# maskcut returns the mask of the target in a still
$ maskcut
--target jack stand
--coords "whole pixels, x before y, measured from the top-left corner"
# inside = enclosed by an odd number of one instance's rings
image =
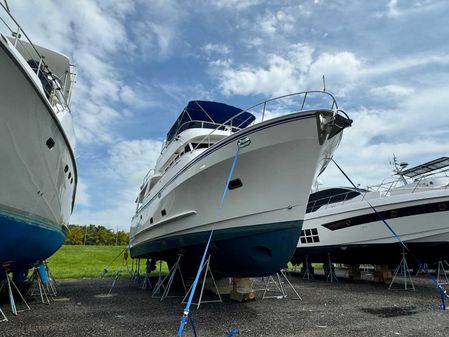
[[[30,296],[34,296],[39,295],[41,299],[41,303],[44,304],[49,305],[50,301],[48,295],[47,290],[37,268],[38,267],[35,267],[31,278],[31,282],[36,282],[34,287],[31,291]]]
[[[113,289],[114,288],[122,270],[120,267],[117,271],[112,283],[111,287],[108,292],[107,295],[108,296],[110,296]]]
[[[134,271],[132,276],[132,280],[139,284],[141,283],[140,268],[140,259],[132,259],[134,264],[134,260],[136,260],[136,263]]]
[[[179,271],[179,273],[182,283],[184,290],[184,294],[187,291],[182,273],[181,269],[180,268],[180,259],[182,258],[182,254],[178,254],[178,259],[175,264],[169,271],[168,275],[166,276],[162,282],[163,284],[165,280],[168,276],[168,282],[162,295],[160,299],[160,301],[162,301],[167,298],[170,297],[183,297],[181,296],[169,296],[169,293],[171,289],[172,284],[176,275],[177,271]]]
[[[145,275],[142,282],[140,286],[141,289],[145,289],[150,288],[151,290],[152,286],[150,281],[151,265],[149,259],[147,259],[146,264]]]
[[[212,272],[210,268],[210,260],[211,256],[210,254],[208,258],[205,262],[201,268],[200,275],[205,269],[202,285],[201,290],[197,304],[192,302],[192,304],[197,305],[198,310],[202,302],[203,303],[222,303],[222,299],[216,283]],[[207,278],[208,272],[212,280],[214,288],[215,287],[217,295],[218,295],[218,299],[214,300],[212,300],[202,301],[203,294]],[[192,285],[184,297],[181,303],[186,303],[186,301],[188,297],[190,292],[192,291],[193,285]]]
[[[158,280],[155,286],[154,290],[152,294],[152,297],[159,297],[156,295],[159,295],[162,288],[162,292],[165,292],[165,288],[161,274],[162,264],[162,260],[159,260],[159,269]]]
[[[444,266],[443,261],[438,261],[437,281],[438,283],[438,284],[442,285],[449,284],[449,281],[447,273]],[[446,260],[445,262],[447,263]]]
[[[284,285],[284,282],[281,277],[282,276],[293,291],[296,295],[297,299],[302,300],[301,296],[298,293],[294,287],[289,280],[284,270],[282,269],[281,271],[269,277],[265,284],[265,289],[263,294],[262,299],[276,298],[277,299],[287,298],[288,296],[286,289]],[[274,285],[281,294],[282,295],[273,295],[269,296],[265,295],[270,291],[274,291],[269,289],[270,283]],[[277,281],[275,279],[276,277]]]
[[[28,304],[21,293],[17,286],[14,282],[12,276],[9,276],[9,275],[6,269],[4,269],[4,271],[6,278],[6,282],[11,308],[13,315],[17,316],[17,313],[29,310],[31,310]],[[26,309],[18,310],[17,309],[16,304],[14,299],[13,290],[12,285],[26,307]],[[0,289],[3,288],[3,284],[1,288],[0,286]]]
[[[302,272],[303,270],[303,275],[302,279],[312,280],[314,279],[313,274],[310,270],[309,265],[308,259],[308,255],[305,255],[305,262],[304,260],[303,265]]]
[[[46,261],[44,261],[45,270],[46,270],[48,276],[48,280],[47,289],[49,293],[52,297],[56,297],[57,295],[57,287],[55,279],[53,276],[53,275],[50,270]]]
[[[7,322],[8,320],[1,308],[0,309],[0,317],[2,317],[2,320],[1,318],[0,322],[5,322],[5,321]]]
[[[388,288],[390,290],[391,290],[395,280],[398,275],[402,275],[403,280],[404,284],[404,289],[402,290],[407,290],[411,289],[411,290],[415,291],[415,287],[409,270],[408,265],[406,258],[406,253],[404,249],[401,254],[402,258],[400,263],[397,267],[395,271],[391,282]],[[407,281],[409,278],[410,282],[411,286],[410,287]]]
[[[336,282],[338,282],[338,279],[335,272],[335,269],[332,263],[331,262],[331,255],[332,254],[328,253],[328,266],[329,270],[327,276],[327,281],[330,281],[331,283]]]
[[[428,269],[428,264],[426,262],[421,265],[420,266],[415,276],[418,276],[420,273],[425,274],[427,273]]]

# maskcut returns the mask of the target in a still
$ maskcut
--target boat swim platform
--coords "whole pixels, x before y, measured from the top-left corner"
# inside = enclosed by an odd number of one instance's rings
[[[241,336],[332,336],[355,335],[382,335],[389,334],[430,336],[447,334],[449,330],[449,311],[438,310],[439,298],[434,286],[423,276],[414,277],[416,292],[388,291],[385,285],[367,281],[351,282],[339,276],[339,282],[331,284],[323,277],[310,281],[291,275],[289,279],[302,298],[302,301],[276,298],[239,303],[231,301],[228,296],[223,296],[223,303],[209,303],[201,306],[200,310],[192,309],[198,336],[226,336],[232,328],[237,327]],[[126,275],[118,279],[111,296],[98,296],[108,292],[113,278],[69,280],[58,280],[58,296],[64,300],[54,302],[49,306],[40,304],[37,299],[28,301],[32,309],[13,318],[7,304],[2,302],[0,306],[10,321],[0,323],[0,336],[42,336],[42,330],[49,336],[72,336],[76,335],[95,336],[175,336],[178,329],[184,306],[178,298],[168,298],[163,301],[151,297],[151,289],[141,289]],[[185,336],[190,336],[191,332],[187,326]]]

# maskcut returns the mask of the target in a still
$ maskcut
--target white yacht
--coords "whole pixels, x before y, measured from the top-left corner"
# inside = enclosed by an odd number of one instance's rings
[[[74,74],[68,58],[60,53],[33,44],[11,14],[6,4],[0,3],[0,175],[0,269],[4,268],[15,273],[16,280],[20,279],[29,266],[50,256],[61,246],[64,240],[63,226],[68,224],[73,207],[77,182],[77,172],[74,153],[75,141],[71,114],[69,106]]]
[[[309,193],[314,176],[325,168],[342,136],[342,130],[353,122],[339,109],[333,96],[326,92],[317,91],[293,94],[266,101],[244,110],[221,103],[205,101],[190,101],[170,130],[155,168],[145,178],[138,196],[136,213],[132,219],[130,249],[132,258],[150,258],[166,260],[170,265],[182,254],[182,266],[186,273],[193,273],[197,268],[211,229],[215,228],[211,248],[211,268],[222,275],[235,276],[256,276],[269,275],[276,272],[288,262],[294,252],[299,236]],[[238,147],[240,147],[234,172],[228,186],[228,193],[221,209],[220,201]],[[306,108],[316,97],[328,99],[321,108]],[[274,114],[276,108],[276,117],[265,121],[266,114]],[[292,112],[285,113],[286,105],[294,107]],[[256,124],[256,114],[260,121]]]
[[[401,247],[392,233],[369,206],[368,201],[393,230],[407,245],[412,253],[422,262],[432,263],[449,258],[449,157],[442,157],[406,170],[407,164],[395,162],[395,175],[385,180],[379,185],[365,189],[345,188],[333,188],[323,189],[311,194],[298,247],[292,260],[296,264],[304,261],[306,254],[309,262],[326,262],[330,252],[332,262],[351,264],[374,264],[396,266],[400,258]]]

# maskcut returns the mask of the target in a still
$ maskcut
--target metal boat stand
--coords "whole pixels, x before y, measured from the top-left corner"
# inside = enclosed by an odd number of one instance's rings
[[[160,297],[158,296],[161,292],[165,292],[165,287],[163,283],[162,272],[162,260],[159,260],[159,268],[158,279],[155,285],[154,289],[152,293],[152,297]]]
[[[8,320],[1,308],[0,309],[0,318],[1,318],[0,322],[7,322]]]
[[[331,261],[331,255],[332,254],[328,253],[328,261],[327,266],[329,270],[328,269],[327,277],[327,281],[331,282],[331,283],[335,282],[339,282],[335,272],[335,268]]]
[[[421,265],[420,266],[415,276],[418,276],[420,273],[425,274],[427,273],[428,269],[428,264],[426,262]]]
[[[133,259],[132,274],[131,276],[132,280],[139,284],[141,283],[140,266],[140,258],[136,259]],[[134,266],[134,260],[135,262],[135,269]]]
[[[39,272],[37,267],[34,267],[32,275],[30,280],[34,285],[29,294],[29,296],[35,296],[39,295],[42,302],[40,303],[49,305],[50,303],[49,295],[51,296],[53,295],[49,292],[50,288],[48,285],[49,281],[45,282],[43,280]]]
[[[210,266],[210,262],[211,256],[210,254],[207,260],[206,260],[201,268],[200,275],[204,270],[204,275],[198,302],[192,302],[193,305],[197,305],[197,309],[199,309],[200,305],[203,303],[222,303],[222,299]],[[214,288],[215,288],[218,299],[212,300],[206,300],[204,301],[202,300],[205,286],[208,275],[209,275],[213,283]],[[193,287],[193,283],[192,285],[187,292],[183,299],[181,303],[186,303],[186,301]]]
[[[179,296],[169,296],[170,291],[174,280],[178,273],[184,289],[184,294],[187,290],[180,266],[180,261],[182,257],[182,254],[178,254],[178,258],[174,265],[170,269],[167,275],[163,278],[161,282],[158,283],[153,292],[152,297],[155,295],[160,293],[161,288],[164,288],[160,300],[161,301],[169,297],[183,297],[183,295]]]
[[[110,296],[112,291],[115,286],[120,275],[122,271],[121,267],[120,269],[119,267],[115,275],[111,286],[107,294],[107,296]]]
[[[5,279],[0,287],[0,292],[5,286],[7,287],[10,303],[12,313],[16,316],[20,312],[31,310],[31,309],[26,301],[24,297],[13,280],[13,277],[9,275],[8,271],[4,268],[3,270],[0,270],[0,272],[4,272],[5,276]],[[21,310],[17,310],[13,292],[13,286],[26,308]]]
[[[437,280],[438,284],[443,285],[449,284],[449,281],[448,277],[447,272],[443,263],[443,261],[439,261],[438,260],[437,278]],[[447,261],[444,261],[446,263],[447,265]]]
[[[305,261],[303,262],[303,266],[302,271],[303,275],[302,279],[313,280],[314,278],[313,274],[310,270],[309,266],[308,255],[305,255]]]
[[[141,283],[140,286],[141,289],[148,289],[146,288],[152,289],[152,287],[150,279],[151,268],[151,264],[149,259],[147,259],[146,262],[145,274]]]
[[[293,297],[292,299],[302,300],[301,296],[298,293],[294,287],[289,280],[284,269],[274,275],[272,275],[266,279],[265,287],[262,299],[267,299],[271,298],[282,299],[288,297],[287,289],[284,285],[284,279],[288,285],[293,291],[297,298]],[[276,290],[271,290],[269,285],[274,285],[280,295],[267,295],[268,292],[276,292]]]
[[[403,248],[402,254],[401,252],[402,257],[401,261],[395,270],[392,280],[388,288],[390,291],[394,285],[395,279],[399,276],[397,275],[402,276],[404,286],[403,290],[411,290],[415,291],[415,287],[410,273],[406,257],[406,253],[404,249]]]

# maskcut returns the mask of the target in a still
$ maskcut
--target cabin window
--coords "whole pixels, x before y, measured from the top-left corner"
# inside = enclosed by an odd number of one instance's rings
[[[191,149],[190,144],[187,144],[184,149],[185,154],[186,153],[191,151]]]
[[[153,217],[151,217],[150,220],[150,224],[153,224]]]
[[[167,210],[163,209],[161,211],[161,216],[166,216],[166,211]]]
[[[51,138],[48,138],[46,142],[46,146],[51,150],[54,146],[55,145],[55,141],[50,137]]]
[[[242,185],[243,185],[241,180],[239,179],[233,179],[235,180],[231,180],[228,185],[228,189],[231,190],[236,189],[240,187],[242,187]]]
[[[67,172],[69,169],[68,165],[65,165],[64,169],[64,173],[68,173]]]
[[[69,172],[68,177],[69,180],[71,177],[71,172]]]

